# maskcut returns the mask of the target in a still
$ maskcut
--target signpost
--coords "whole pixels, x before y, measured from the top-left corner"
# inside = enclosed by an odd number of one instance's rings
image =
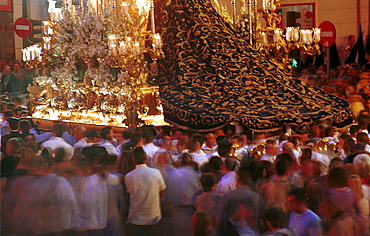
[[[336,30],[334,25],[329,21],[323,21],[319,26],[319,27],[321,30],[320,39],[320,43],[322,46],[322,47],[326,48],[327,52],[327,75],[330,76],[330,45],[331,47],[334,43],[336,38]]]
[[[21,17],[16,20],[14,24],[14,30],[17,35],[22,38],[26,38],[31,35],[33,29],[31,21],[27,18]]]

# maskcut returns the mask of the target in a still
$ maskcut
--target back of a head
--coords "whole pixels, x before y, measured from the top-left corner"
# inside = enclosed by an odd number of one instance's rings
[[[287,217],[285,212],[281,209],[276,207],[273,207],[266,210],[265,215],[266,221],[270,222],[273,228],[277,229],[278,228],[285,228],[286,226],[286,219]]]
[[[85,147],[81,150],[81,154],[88,158],[91,162],[94,159],[97,154],[103,153],[107,153],[106,149],[107,148],[95,145],[94,145],[86,147]]]
[[[217,146],[218,153],[221,157],[225,157],[230,153],[232,145],[229,141],[226,140],[218,142],[218,148]]]
[[[280,161],[277,161],[275,166],[276,174],[279,176],[285,176],[287,174],[287,170],[288,170],[286,161],[282,160],[278,160]]]
[[[133,158],[136,164],[144,164],[146,161],[147,157],[145,152],[142,147],[137,147],[133,149]]]
[[[227,170],[232,171],[234,171],[237,165],[237,163],[235,159],[230,157],[229,157],[227,158],[226,158],[225,162],[225,166]]]
[[[133,145],[137,145],[141,140],[142,142],[143,136],[144,135],[137,133],[133,134],[132,133],[130,140],[131,138],[131,141],[135,144]]]
[[[295,200],[298,202],[303,202],[305,203],[307,199],[305,190],[302,188],[297,188],[295,189],[290,192],[289,191],[289,196],[294,196]]]
[[[209,159],[209,167],[211,171],[218,171],[222,169],[222,166],[223,162],[221,158],[217,156],[214,156]]]
[[[130,139],[131,135],[131,132],[127,130],[126,130],[122,132],[122,137],[126,140]]]
[[[26,120],[22,119],[21,121],[20,119],[19,126],[19,131],[20,131],[24,134],[30,133],[29,132],[31,128],[31,125],[28,120]]]
[[[200,211],[199,211],[195,213],[192,218],[192,226],[193,236],[207,236],[211,230],[212,229],[213,221],[212,217],[206,212]]]
[[[200,182],[205,192],[208,192],[213,190],[211,189],[215,186],[217,179],[212,173],[205,173],[201,176],[200,181]]]
[[[238,181],[243,185],[247,185],[251,183],[251,175],[248,167],[242,166],[238,171],[237,173],[239,178]]]
[[[18,128],[19,123],[19,119],[15,117],[9,117],[7,120],[9,124],[9,127],[13,130],[17,130]]]
[[[110,133],[110,132],[112,129],[113,128],[108,126],[103,128],[102,128],[100,132],[100,135],[102,139],[107,139],[107,137]]]
[[[55,137],[62,137],[63,134],[65,129],[63,124],[62,123],[58,123],[54,125],[53,128],[53,133]]]
[[[366,144],[370,143],[369,142],[369,137],[367,133],[361,132],[363,133],[358,133],[356,138],[357,140],[357,142],[362,142]]]
[[[348,185],[348,180],[346,171],[343,169],[345,168],[337,167],[330,170],[327,177],[328,185],[329,188],[340,188],[347,187]]]

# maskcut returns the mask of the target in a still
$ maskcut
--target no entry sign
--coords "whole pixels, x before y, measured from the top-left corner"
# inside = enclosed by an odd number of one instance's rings
[[[25,38],[31,35],[32,31],[33,30],[31,21],[29,19],[22,17],[16,20],[14,24],[14,30],[17,35],[22,38]]]
[[[323,21],[319,26],[320,30],[321,28],[320,40],[320,44],[324,47],[330,47],[335,42],[336,36],[336,30],[334,25],[329,21]]]

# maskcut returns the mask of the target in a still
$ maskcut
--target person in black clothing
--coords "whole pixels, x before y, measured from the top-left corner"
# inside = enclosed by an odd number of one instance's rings
[[[1,141],[1,152],[5,154],[6,152],[6,144],[8,140],[12,138],[16,138],[18,137],[22,139],[23,139],[23,137],[21,133],[18,130],[19,119],[14,117],[10,117],[6,120],[9,122],[9,127],[11,132],[9,134],[2,136]]]
[[[3,74],[1,78],[0,87],[0,94],[11,94],[16,92],[16,88],[17,78],[15,74],[11,73],[11,70],[9,65],[5,65],[7,66],[4,66]]]

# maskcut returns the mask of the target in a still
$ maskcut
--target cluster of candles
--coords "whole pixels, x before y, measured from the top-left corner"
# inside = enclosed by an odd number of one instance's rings
[[[273,11],[277,9],[277,7],[275,3],[273,1],[269,0],[262,0],[262,6],[263,10],[269,10]]]
[[[21,49],[23,54],[23,61],[28,62],[26,61],[38,60],[42,61],[41,51],[42,53],[42,48],[38,45],[36,44],[23,49]]]
[[[298,42],[306,44],[318,43],[320,40],[320,36],[321,30],[320,28],[306,29],[300,29],[296,27],[286,27],[286,33],[285,37],[286,41],[291,42]],[[283,30],[281,29],[275,29],[274,32],[273,38],[273,42],[281,42],[283,39]],[[264,45],[268,44],[268,36],[266,32],[262,32],[261,35],[262,42]]]
[[[113,56],[117,56],[118,54],[127,55],[136,55],[134,56],[140,55],[142,51],[142,47],[141,43],[144,43],[144,41],[141,42],[132,40],[132,38],[131,37],[127,37],[123,40],[121,41],[120,42],[115,34],[110,34],[109,36],[108,34],[109,55]],[[161,38],[159,34],[154,34],[152,38],[152,46],[154,49],[158,49],[162,47],[162,42]]]

